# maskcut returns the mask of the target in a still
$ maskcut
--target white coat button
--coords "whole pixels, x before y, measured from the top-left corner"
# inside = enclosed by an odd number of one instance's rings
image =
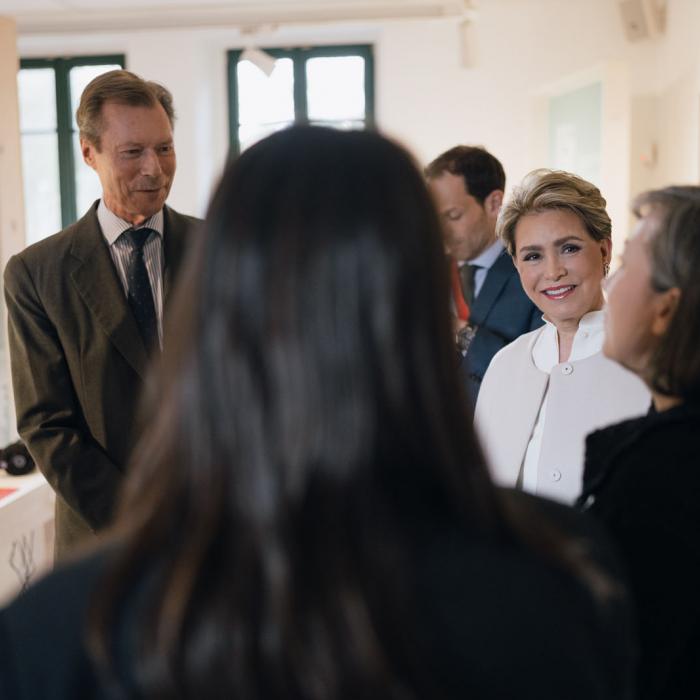
[[[573,373],[573,367],[571,364],[567,363],[562,366],[561,370],[564,375],[569,375]]]
[[[554,482],[558,482],[561,478],[562,474],[561,473],[558,469],[554,469],[550,471],[550,479]]]

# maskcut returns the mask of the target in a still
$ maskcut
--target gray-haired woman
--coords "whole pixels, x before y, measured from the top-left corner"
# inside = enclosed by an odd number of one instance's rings
[[[700,544],[700,325],[700,187],[674,187],[642,194],[635,208],[640,220],[626,247],[620,267],[608,284],[609,299],[604,354],[635,373],[652,391],[654,409],[645,417],[627,421],[592,434],[587,440],[582,507],[602,519],[613,538],[627,570],[633,599],[636,603],[641,652],[638,685],[640,699],[700,698]]]

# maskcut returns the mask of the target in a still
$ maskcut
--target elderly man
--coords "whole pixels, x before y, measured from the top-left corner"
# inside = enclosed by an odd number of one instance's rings
[[[188,231],[197,220],[179,214],[165,204],[175,173],[172,96],[165,88],[121,69],[97,77],[85,88],[76,114],[83,158],[98,174],[103,195],[78,222],[11,257],[5,271],[5,290],[9,319],[9,341],[18,430],[42,472],[56,492],[56,557],[61,558],[79,542],[108,525],[128,458],[138,433],[135,416],[150,354],[161,349],[163,334],[163,313],[183,256]]]
[[[455,310],[464,302],[464,318],[456,318],[457,339],[470,398],[475,404],[481,381],[492,358],[500,349],[522,334],[542,325],[541,313],[525,295],[512,260],[496,236],[496,222],[504,196],[505,174],[501,163],[484,148],[471,146],[457,146],[440,155],[426,167],[426,173],[444,228],[446,248],[458,275],[462,293]]]

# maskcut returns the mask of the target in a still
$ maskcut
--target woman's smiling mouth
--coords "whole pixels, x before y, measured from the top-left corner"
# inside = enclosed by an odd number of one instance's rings
[[[546,288],[541,292],[549,299],[556,300],[560,300],[565,298],[569,296],[575,289],[577,285],[561,285],[559,286]]]

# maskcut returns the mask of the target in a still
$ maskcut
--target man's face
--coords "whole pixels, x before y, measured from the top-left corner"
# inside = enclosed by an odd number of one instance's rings
[[[468,192],[462,176],[444,172],[436,177],[430,178],[428,183],[434,198],[442,222],[447,253],[454,261],[464,261],[474,259],[495,241],[495,225],[503,194],[500,190],[494,190],[484,201],[483,205]]]
[[[85,162],[97,172],[102,186],[104,203],[116,215],[135,225],[140,224],[162,208],[170,190],[176,166],[176,162],[171,124],[161,104],[151,107],[125,105],[107,101],[102,108],[102,130],[99,148],[85,140],[81,140],[81,148]]]

